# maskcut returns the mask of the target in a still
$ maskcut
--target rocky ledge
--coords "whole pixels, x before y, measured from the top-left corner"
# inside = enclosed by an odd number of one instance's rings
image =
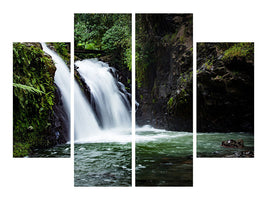
[[[197,126],[197,132],[249,132],[253,133],[254,129],[254,48],[253,43],[198,43],[197,48]]]

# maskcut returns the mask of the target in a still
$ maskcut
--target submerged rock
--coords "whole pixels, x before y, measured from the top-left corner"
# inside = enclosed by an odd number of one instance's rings
[[[240,151],[236,152],[231,155],[228,155],[224,157],[231,158],[238,158],[236,157],[240,158],[238,157],[249,158],[253,158],[254,156],[254,152],[252,151]]]

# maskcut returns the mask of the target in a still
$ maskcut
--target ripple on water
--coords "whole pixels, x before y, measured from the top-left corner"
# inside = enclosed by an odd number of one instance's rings
[[[153,132],[154,131],[147,132],[143,131],[136,134],[140,136],[136,144],[136,182],[137,186],[192,186],[192,175],[193,169],[192,162],[188,164],[183,163],[183,161],[188,160],[192,160],[191,156],[193,151],[193,133],[179,132],[167,131],[159,132],[161,131]]]
[[[75,186],[131,186],[131,144],[109,143],[90,143],[86,144],[75,144],[75,148],[74,150],[75,154],[74,158],[75,164],[75,181]],[[79,151],[80,148],[86,148],[83,151]],[[81,181],[82,178],[85,181]]]

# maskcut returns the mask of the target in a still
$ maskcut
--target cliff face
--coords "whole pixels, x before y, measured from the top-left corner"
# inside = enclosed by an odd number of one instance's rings
[[[138,125],[142,125],[149,124],[157,128],[162,128],[170,130],[192,131],[192,50],[193,19],[191,14],[182,15],[168,14],[141,14],[136,16],[137,23],[136,64],[136,68],[137,92],[136,96],[139,106],[136,113]]]
[[[197,128],[198,132],[228,132],[232,131],[243,132],[253,132],[254,126],[254,48],[253,43],[198,43],[197,48]]]

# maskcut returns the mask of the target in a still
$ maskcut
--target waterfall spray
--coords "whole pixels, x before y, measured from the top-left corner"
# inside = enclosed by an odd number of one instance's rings
[[[62,132],[61,133],[64,137],[67,142],[70,138],[69,128],[70,122],[70,71],[68,67],[60,56],[55,52],[48,48],[46,44],[45,43],[41,43],[44,52],[45,52],[51,56],[53,61],[54,61],[56,68],[56,70],[54,79],[55,83],[60,91],[61,97],[60,97],[63,103],[63,108],[60,107],[60,112],[55,111],[55,115],[60,118],[62,124],[61,125]],[[59,132],[55,132],[56,136],[59,137]]]
[[[90,105],[88,100],[79,88],[77,82],[75,82],[74,95],[75,93],[75,141],[90,141],[92,138],[104,136],[104,138],[111,137],[116,137],[111,133],[116,133],[115,136],[124,130],[129,130],[131,126],[131,117],[129,109],[129,103],[125,94],[119,90],[118,85],[121,85],[112,75],[110,71],[114,70],[107,64],[97,60],[90,59],[76,62],[77,70],[84,81],[90,89],[91,97],[94,104],[94,108]]]

